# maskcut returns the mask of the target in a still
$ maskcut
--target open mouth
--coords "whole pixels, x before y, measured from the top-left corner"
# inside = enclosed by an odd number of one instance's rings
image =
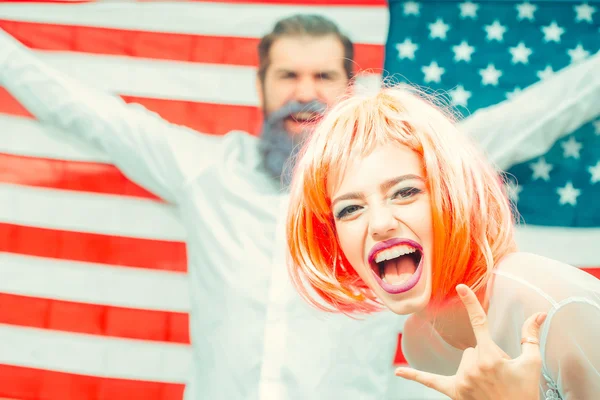
[[[418,283],[422,270],[421,265],[423,257],[423,252],[421,246],[411,240],[392,239],[392,240],[380,243],[374,247],[369,256],[369,263],[378,283],[388,292],[394,294],[401,293],[410,290]]]
[[[307,112],[301,112],[292,114],[285,118],[285,122],[286,130],[293,134],[299,134],[304,133],[308,129],[313,129],[315,124],[319,122],[322,117],[321,113]]]

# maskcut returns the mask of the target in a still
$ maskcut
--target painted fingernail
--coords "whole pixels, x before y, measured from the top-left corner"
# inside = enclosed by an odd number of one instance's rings
[[[536,323],[540,325],[544,322],[547,316],[547,314],[545,313],[540,313],[536,318]]]
[[[462,284],[460,284],[456,286],[456,290],[457,292],[460,296],[464,296],[468,293],[466,285]]]

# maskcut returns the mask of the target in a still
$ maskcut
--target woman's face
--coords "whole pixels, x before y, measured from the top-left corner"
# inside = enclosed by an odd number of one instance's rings
[[[433,235],[430,202],[422,163],[419,156],[406,146],[399,144],[388,144],[378,147],[365,158],[356,159],[349,164],[337,188],[328,187],[339,242],[342,250],[349,262],[363,280],[386,306],[398,314],[409,314],[423,310],[428,304],[431,294],[431,267],[433,248]]]

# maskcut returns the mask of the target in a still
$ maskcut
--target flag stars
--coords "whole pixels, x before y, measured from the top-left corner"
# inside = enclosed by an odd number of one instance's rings
[[[523,42],[521,42],[516,46],[509,49],[512,56],[512,63],[515,64],[520,63],[525,64],[529,64],[529,57],[532,53],[531,49],[525,46]]]
[[[557,188],[557,192],[559,195],[559,204],[562,205],[569,204],[576,207],[577,201],[577,197],[581,194],[581,190],[574,187],[571,181],[568,181],[564,187]]]
[[[557,25],[554,20],[550,25],[541,27],[541,29],[544,35],[544,41],[547,43],[552,41],[560,44],[561,36],[565,31],[565,29]]]
[[[450,28],[450,25],[446,24],[442,19],[438,18],[435,23],[432,23],[428,25],[430,32],[430,36],[429,34],[430,39],[433,39],[438,38],[442,40],[446,40],[447,36],[447,33]]]
[[[553,75],[555,71],[553,71],[552,67],[549,65],[547,65],[544,70],[541,70],[537,72],[537,75],[540,80],[543,80],[548,78]]]
[[[586,3],[577,6],[573,6],[576,14],[575,21],[578,22],[582,22],[584,21],[592,24],[593,20],[592,16],[596,10],[596,8]]]
[[[482,84],[485,86],[490,85],[497,86],[499,79],[503,72],[497,69],[493,64],[489,64],[485,69],[479,69],[479,73],[482,77]]]
[[[506,95],[507,99],[511,100],[512,99],[523,91],[522,90],[520,87],[515,87],[512,92],[507,92]]]
[[[479,5],[475,3],[468,1],[463,3],[459,4],[460,12],[460,17],[463,19],[471,18],[472,19],[476,19],[477,15],[476,16]]]
[[[600,137],[600,119],[595,121],[594,120],[593,124],[595,132],[595,135],[599,135]]]
[[[575,48],[567,50],[568,55],[571,59],[571,63],[576,63],[581,61],[587,58],[590,54],[588,51],[583,48],[581,44],[578,44]]]
[[[588,170],[591,175],[590,183],[593,184],[600,182],[600,161],[599,161],[593,166],[588,167]]]
[[[534,14],[537,9],[537,6],[527,2],[516,5],[516,7],[515,7],[518,13],[517,20],[521,21],[525,20],[534,21]]]
[[[418,16],[420,15],[420,4],[416,2],[412,1],[410,1],[403,4],[403,12],[405,16],[413,15]]]
[[[545,181],[550,181],[550,173],[553,168],[553,165],[547,163],[543,157],[536,162],[530,164],[530,167],[533,171],[532,178],[533,180],[542,179]]]
[[[505,185],[507,193],[509,197],[514,203],[518,203],[519,199],[519,196],[522,191],[523,190],[521,186],[517,183],[511,180]]]
[[[563,156],[566,158],[573,157],[571,158],[580,159],[580,152],[582,145],[579,141],[578,143],[572,135],[568,140],[561,143],[561,147],[563,148]]]
[[[487,40],[489,41],[496,40],[500,42],[504,41],[503,40],[503,36],[507,29],[506,27],[500,24],[498,20],[495,20],[491,25],[487,25],[483,28],[486,30],[487,36]]]
[[[454,61],[456,62],[463,61],[467,62],[471,62],[471,57],[475,49],[474,47],[469,45],[464,39],[460,44],[461,45],[456,45],[452,47],[454,54]]]
[[[452,104],[458,106],[467,107],[467,103],[472,94],[470,91],[465,90],[462,85],[458,85],[457,87],[449,91],[452,99]]]
[[[441,81],[441,76],[445,73],[445,69],[439,66],[434,60],[430,65],[422,67],[421,69],[425,76],[424,79],[426,84],[427,83],[433,82],[438,83],[442,82]]]
[[[396,48],[399,54],[398,55],[399,59],[405,59],[415,60],[415,53],[418,48],[417,44],[413,43],[411,39],[407,38],[401,43],[396,44]]]

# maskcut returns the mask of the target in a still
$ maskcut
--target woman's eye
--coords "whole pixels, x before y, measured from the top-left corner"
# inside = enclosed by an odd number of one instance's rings
[[[399,197],[403,199],[409,198],[418,194],[422,192],[422,190],[418,188],[414,187],[408,187],[400,189],[396,192],[393,196],[394,199]]]
[[[338,213],[336,216],[337,219],[340,219],[353,213],[359,210],[360,208],[361,207],[356,205],[352,205],[344,208],[340,211]]]

